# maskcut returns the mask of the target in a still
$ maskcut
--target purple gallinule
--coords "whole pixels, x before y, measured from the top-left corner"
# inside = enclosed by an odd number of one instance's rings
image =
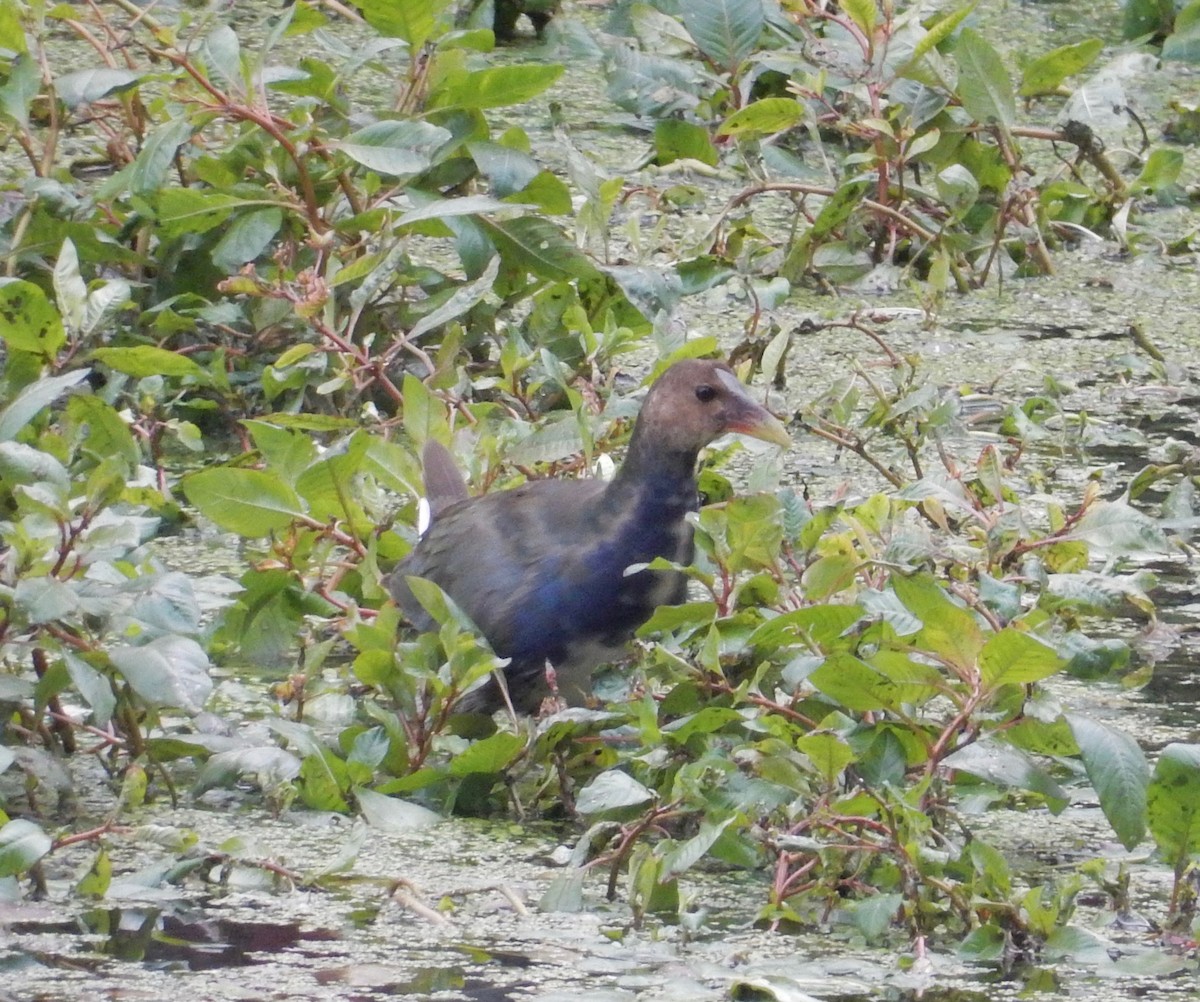
[[[696,465],[699,451],[723,433],[735,431],[787,447],[791,442],[782,423],[752,398],[727,365],[717,361],[687,360],[671,365],[651,387],[635,425],[624,462],[613,479],[536,480],[510,490],[471,497],[447,449],[431,441],[422,453],[432,521],[414,549],[389,577],[387,587],[415,626],[426,630],[436,625],[411,592],[406,578],[414,575],[436,582],[474,622],[499,656],[511,659],[504,673],[514,708],[532,712],[548,692],[548,665],[562,697],[577,704],[590,690],[589,674],[596,665],[620,659],[633,635],[659,605],[681,603],[687,594],[684,574],[639,568],[659,556],[684,565],[693,559],[692,529],[685,516],[698,508]],[[504,704],[494,679],[465,696],[461,709],[491,711]]]

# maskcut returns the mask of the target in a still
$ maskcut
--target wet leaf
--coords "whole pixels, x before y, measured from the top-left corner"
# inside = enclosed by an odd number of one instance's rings
[[[176,378],[190,378],[203,385],[210,384],[210,376],[204,369],[185,355],[152,346],[143,345],[129,348],[97,348],[90,357],[114,370],[139,378],[161,375]]]
[[[121,645],[113,648],[110,655],[112,662],[140,699],[150,706],[179,709],[191,714],[201,713],[213,687],[209,672],[209,660],[203,648],[192,639],[178,636],[163,636],[141,646]]]
[[[718,128],[718,135],[769,135],[793,128],[803,123],[806,116],[805,107],[799,102],[790,98],[764,98],[748,105],[731,114]]]
[[[454,757],[450,765],[450,774],[461,778],[474,773],[492,774],[501,772],[509,766],[525,748],[525,740],[520,735],[502,731],[473,743],[465,750]]]
[[[576,805],[578,812],[585,816],[647,804],[655,799],[654,793],[622,770],[610,769],[598,775],[579,792]]]
[[[975,29],[963,28],[954,49],[954,56],[959,66],[958,91],[964,108],[976,119],[983,123],[994,122],[1006,129],[1011,126],[1016,114],[1015,96],[1011,82],[1000,57],[994,48]]]
[[[54,82],[57,95],[70,109],[80,105],[97,101],[108,96],[129,90],[137,86],[140,80],[140,75],[130,70],[106,67],[99,67],[69,72],[58,76]]]
[[[189,501],[205,516],[224,529],[252,538],[264,536],[284,528],[302,514],[302,503],[293,486],[264,471],[213,467],[188,475],[181,483]]]
[[[1067,77],[1075,75],[1090,66],[1103,49],[1103,41],[1092,38],[1083,41],[1058,47],[1038,57],[1025,66],[1019,91],[1021,96],[1027,97],[1054,92]]]
[[[1084,541],[1101,554],[1117,555],[1141,552],[1164,552],[1170,547],[1165,535],[1153,519],[1127,504],[1120,502],[1099,502],[1093,506],[1070,533],[1070,538]]]
[[[1147,794],[1147,817],[1149,829],[1160,851],[1179,873],[1187,857],[1200,852],[1200,745],[1173,743],[1163,749],[1156,764]]]
[[[412,175],[426,169],[432,164],[435,151],[451,139],[451,134],[443,128],[426,122],[412,121],[381,121],[369,125],[347,136],[338,146],[341,150],[358,163],[372,170],[394,176]]]
[[[539,911],[548,912],[578,913],[584,910],[582,885],[586,870],[574,867],[554,877],[538,902]]]
[[[809,758],[826,784],[832,786],[846,767],[857,758],[851,748],[840,738],[835,735],[826,733],[813,733],[799,737],[796,742],[797,748]]]
[[[459,107],[477,109],[501,107],[523,103],[537,96],[553,84],[562,74],[564,67],[557,64],[520,64],[492,68],[471,72],[460,72],[452,74],[432,90],[429,99],[429,107],[443,109]]]
[[[982,679],[990,688],[1011,684],[1027,684],[1039,681],[1057,672],[1064,666],[1064,662],[1053,648],[1026,633],[1011,627],[1007,627],[988,637],[980,654],[979,663]]]
[[[995,741],[987,741],[965,746],[945,758],[942,763],[948,768],[958,769],[998,785],[1032,791],[1046,797],[1051,810],[1056,813],[1067,805],[1068,797],[1061,787],[1023,752]]]
[[[1143,753],[1135,740],[1124,732],[1078,714],[1067,714],[1066,718],[1076,741],[1089,778],[1100,799],[1101,807],[1118,838],[1127,850],[1132,850],[1145,835],[1147,814],[1147,790],[1150,780],[1150,770]]]
[[[705,820],[701,824],[699,832],[691,838],[667,852],[663,858],[662,874],[664,878],[669,878],[687,871],[703,858],[735,819],[731,816],[718,821]]]
[[[757,0],[691,0],[682,7],[683,23],[701,51],[716,65],[727,72],[735,71],[755,47],[765,27],[764,6]]]
[[[904,606],[920,620],[922,625],[915,640],[918,645],[964,668],[973,668],[984,645],[984,635],[973,614],[951,600],[947,593],[927,573],[910,576],[894,576],[891,582],[893,590]]]
[[[52,843],[48,835],[37,825],[25,819],[12,819],[0,828],[0,878],[17,875],[25,872],[51,851]]]
[[[354,791],[355,798],[367,823],[373,828],[390,833],[398,834],[429,827],[440,823],[444,820],[435,812],[416,804],[388,796],[360,787]]]

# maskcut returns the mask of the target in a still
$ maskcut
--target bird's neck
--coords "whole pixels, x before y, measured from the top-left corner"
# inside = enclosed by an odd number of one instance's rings
[[[612,483],[611,488],[614,495],[627,497],[631,493],[639,496],[643,503],[680,507],[690,510],[695,508],[697,491],[695,471],[697,459],[697,450],[671,450],[645,440],[635,429],[625,460]]]

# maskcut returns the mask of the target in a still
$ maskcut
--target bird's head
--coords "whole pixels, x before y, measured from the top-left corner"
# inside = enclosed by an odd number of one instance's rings
[[[652,439],[657,448],[679,453],[695,453],[721,435],[730,432],[744,434],[786,447],[792,444],[789,435],[781,422],[753,398],[726,363],[710,360],[690,359],[678,362],[667,369],[651,387],[638,420],[638,431]]]

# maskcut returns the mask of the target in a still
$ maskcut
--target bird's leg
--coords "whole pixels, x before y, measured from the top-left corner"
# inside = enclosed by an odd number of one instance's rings
[[[567,707],[567,701],[561,697],[558,687],[556,670],[550,660],[546,659],[544,666],[544,675],[549,694],[542,704],[539,715],[557,712]]]

